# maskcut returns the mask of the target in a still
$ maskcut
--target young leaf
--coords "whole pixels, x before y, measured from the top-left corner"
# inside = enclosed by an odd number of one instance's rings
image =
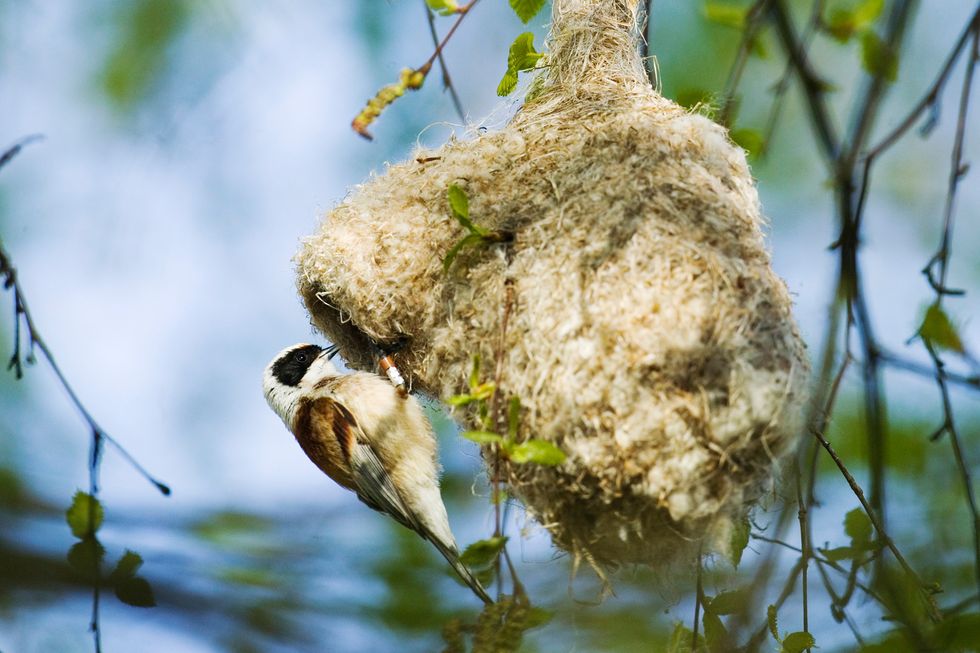
[[[450,206],[455,217],[465,219],[469,219],[469,214],[468,197],[463,189],[456,184],[451,184],[448,189],[448,198]]]
[[[121,601],[131,606],[148,608],[156,606],[156,604],[152,589],[148,581],[141,577],[132,577],[124,580],[115,586],[115,594]]]
[[[443,16],[448,16],[457,12],[458,8],[458,4],[453,0],[426,0],[426,3],[431,10],[438,13]]]
[[[473,397],[479,400],[485,400],[490,398],[495,393],[495,384],[492,382],[486,382],[475,386],[470,390]]]
[[[448,273],[455,259],[463,248],[480,244],[484,242],[483,236],[475,233],[470,233],[454,245],[447,253],[443,261],[443,271]]]
[[[512,440],[516,438],[518,433],[521,407],[520,398],[515,396],[510,399],[508,407],[508,437]]]
[[[787,635],[782,642],[782,653],[801,653],[808,648],[812,648],[816,646],[814,637],[809,632],[794,632]]]
[[[498,434],[488,431],[471,430],[462,432],[462,437],[482,445],[498,443],[502,443],[504,439]]]
[[[778,624],[777,609],[775,605],[769,605],[767,609],[767,621],[770,633],[776,642],[781,642],[781,639],[778,633]]]
[[[742,128],[744,129],[735,129],[730,132],[731,137],[734,142],[747,151],[750,158],[758,157],[762,152],[764,148],[764,136],[757,130]]]
[[[526,32],[519,35],[510,46],[508,57],[508,69],[515,71],[526,71],[534,68],[543,55],[536,50],[533,44],[533,40],[534,36],[532,32]]]
[[[507,69],[497,89],[498,96],[507,96],[516,86],[519,72],[533,69],[544,55],[536,51],[533,44],[533,33],[527,32],[518,36],[511,45],[509,51]]]
[[[831,549],[818,549],[824,557],[833,562],[839,562],[846,560],[854,559],[859,553],[854,547],[848,546],[844,546]]]
[[[720,617],[716,613],[705,610],[703,617],[703,621],[705,636],[710,653],[724,653],[733,650],[731,638]]]
[[[508,539],[506,536],[500,536],[477,541],[467,547],[460,556],[460,560],[466,567],[483,567],[492,564],[503,549]]]
[[[747,7],[717,2],[705,2],[703,9],[703,15],[709,21],[721,25],[741,30],[745,27],[747,11]]]
[[[481,365],[481,360],[479,354],[474,354],[472,358],[471,370],[469,375],[468,384],[471,390],[478,386],[480,382],[479,380]]]
[[[522,22],[526,24],[539,13],[545,4],[546,0],[510,0],[510,5]]]
[[[736,591],[723,592],[719,594],[710,602],[710,606],[705,606],[705,610],[717,615],[727,615],[736,613],[745,610],[748,605],[747,601],[748,593],[746,589],[734,590]]]
[[[455,395],[451,397],[446,402],[452,406],[463,406],[478,400],[471,395],[467,394],[462,394],[460,395]]]
[[[899,60],[897,54],[891,46],[885,42],[874,32],[870,30],[863,33],[861,38],[862,58],[862,64],[866,71],[875,76],[883,78],[890,82],[894,82],[897,78]]]
[[[727,556],[733,566],[737,569],[742,557],[743,552],[748,543],[751,529],[751,525],[747,516],[737,521],[733,524],[732,531],[729,538]]]
[[[143,563],[141,556],[131,550],[127,550],[119,561],[110,575],[110,579],[114,582],[118,583],[128,578],[134,577],[136,573]]]
[[[84,492],[78,490],[73,497],[72,504],[66,512],[66,520],[71,529],[73,535],[78,538],[83,538],[94,535],[102,524],[104,516],[103,508],[99,500]]]
[[[929,345],[938,349],[944,349],[962,353],[966,350],[957,329],[948,315],[936,302],[928,307],[922,323],[917,334]]]
[[[545,465],[558,465],[565,461],[566,455],[561,449],[548,441],[533,439],[514,446],[508,450],[507,454],[512,462],[521,464],[530,462]]]
[[[91,536],[83,539],[72,546],[67,555],[67,560],[71,568],[82,577],[89,581],[97,581],[106,550],[96,538]]]
[[[504,97],[513,92],[518,82],[518,73],[508,68],[498,85],[496,92],[499,97]]]
[[[852,540],[852,544],[858,546],[866,545],[870,542],[873,532],[871,522],[867,515],[862,508],[856,508],[846,514],[844,522],[845,532]]]

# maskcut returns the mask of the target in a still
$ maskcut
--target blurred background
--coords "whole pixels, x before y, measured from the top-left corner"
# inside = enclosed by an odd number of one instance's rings
[[[303,340],[317,341],[294,289],[291,256],[322,214],[359,181],[410,155],[416,145],[434,146],[465,130],[435,72],[422,89],[398,100],[372,127],[374,143],[358,138],[348,125],[370,96],[433,52],[422,0],[265,1],[97,0],[85,2],[13,0],[0,3],[0,150],[31,133],[45,135],[0,172],[0,231],[39,329],[84,403],[103,427],[174,491],[165,499],[110,448],[101,470],[105,523],[99,535],[110,564],[130,549],[140,552],[158,607],[143,610],[103,595],[100,624],[104,651],[438,651],[478,628],[479,605],[426,543],[366,508],[315,470],[261,396],[261,370],[281,347]],[[75,541],[63,517],[76,489],[88,490],[88,429],[43,361],[18,382],[12,373],[0,375],[0,652],[90,651],[91,589],[69,569],[65,554]],[[600,581],[552,548],[547,535],[515,506],[507,512],[510,555],[540,617],[523,635],[522,651],[664,651],[677,622],[691,622],[693,577],[626,568],[611,577],[617,594],[599,602]],[[949,85],[940,122],[927,140],[911,134],[876,167],[862,250],[870,308],[882,343],[928,366],[921,342],[909,343],[933,294],[920,272],[939,242],[963,62]],[[943,420],[939,395],[931,379],[891,370],[884,377],[892,422],[889,464],[893,536],[925,579],[942,582],[945,602],[968,601],[974,590],[971,523],[947,444],[927,438]],[[794,85],[767,156],[752,161],[770,228],[774,265],[796,297],[796,316],[813,352],[821,345],[836,269],[833,194]],[[651,17],[650,52],[658,60],[664,95],[684,101],[721,92],[739,40],[739,31],[706,20],[702,3],[657,0]],[[470,126],[494,128],[516,110],[521,92],[503,100],[495,95],[511,40],[525,28],[504,0],[483,0],[463,23],[445,53]],[[883,134],[923,94],[975,6],[970,0],[938,0],[919,7],[877,128]],[[476,446],[461,438],[438,404],[428,409],[439,430],[447,507],[460,545],[491,536],[494,514]],[[950,285],[972,291],[946,302],[968,347],[978,352],[976,287],[980,284],[980,187],[973,172],[960,187]],[[762,32],[763,55],[751,58],[740,92],[739,128],[762,130],[785,62],[771,34]],[[842,126],[862,73],[859,45],[818,38],[810,55],[835,89],[830,100]],[[858,503],[829,461],[821,464],[820,509],[811,514],[817,546],[847,544],[841,520]],[[858,373],[846,379],[830,435],[860,481],[864,470]],[[851,630],[835,621],[817,587],[810,596],[810,626],[823,652],[856,648]],[[953,400],[970,467],[976,473],[980,392],[953,389]],[[744,583],[771,544],[752,540],[737,573],[723,560],[704,581],[712,594]],[[875,605],[860,602],[849,615],[869,642],[889,628]],[[0,303],[0,354],[8,357],[13,336],[12,297]],[[790,599],[780,613],[782,628],[799,630],[801,602]],[[762,534],[784,502],[777,495],[754,522]],[[967,160],[980,150],[975,110],[964,146]],[[547,8],[530,24],[540,44],[548,23]],[[777,571],[765,593],[772,598],[782,585]],[[810,3],[792,3],[802,23]],[[441,34],[453,19],[438,18]]]

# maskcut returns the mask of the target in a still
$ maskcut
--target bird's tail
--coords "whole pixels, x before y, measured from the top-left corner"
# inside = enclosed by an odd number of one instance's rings
[[[455,546],[447,545],[434,536],[427,537],[450,564],[457,574],[485,604],[489,605],[495,603],[478,579],[472,573],[460,560],[458,551]]]

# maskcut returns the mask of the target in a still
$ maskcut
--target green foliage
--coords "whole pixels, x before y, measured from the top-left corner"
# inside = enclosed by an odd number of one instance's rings
[[[566,460],[566,454],[559,448],[551,442],[537,439],[531,439],[519,444],[515,444],[511,441],[505,443],[504,450],[507,456],[512,462],[520,464],[527,463],[533,463],[551,466],[559,465]]]
[[[734,614],[745,610],[749,596],[749,591],[746,589],[739,589],[720,593],[709,601],[705,602],[706,606],[705,609],[717,615],[725,615]]]
[[[476,403],[483,427],[482,429],[464,431],[461,436],[483,446],[495,445],[503,456],[512,462],[518,464],[532,463],[551,466],[558,465],[566,460],[566,455],[559,447],[548,441],[532,438],[521,442],[517,441],[519,431],[521,404],[518,397],[511,397],[508,403],[508,433],[506,438],[493,430],[494,426],[489,411],[489,401],[497,389],[492,382],[481,382],[480,377],[480,356],[474,356],[472,368],[468,381],[470,392],[447,398],[447,403],[453,406],[462,406]]]
[[[798,631],[786,634],[781,637],[778,631],[777,608],[773,605],[769,605],[767,609],[767,622],[769,631],[774,640],[780,644],[780,653],[800,653],[807,649],[816,647],[816,642],[811,633]]]
[[[478,617],[475,623],[467,622],[457,617],[443,628],[443,638],[446,645],[442,653],[467,653],[466,641],[469,637],[472,641],[470,653],[506,653],[521,650],[524,634],[528,631],[545,624],[553,617],[551,612],[531,605],[523,595],[502,597],[497,603],[486,606]]]
[[[101,566],[105,556],[105,549],[94,536],[86,536],[70,548],[67,554],[67,560],[71,568],[81,578],[90,583],[96,583],[99,579]]]
[[[965,349],[957,327],[938,302],[934,302],[927,308],[917,334],[928,346],[938,350],[948,350],[964,354]]]
[[[165,67],[168,49],[181,31],[189,13],[189,4],[183,0],[135,0],[128,3],[121,3],[125,10],[114,20],[115,44],[103,63],[100,79],[103,92],[120,109],[127,110],[144,98]]]
[[[881,14],[884,6],[884,0],[862,0],[855,5],[845,6],[829,6],[829,14],[823,21],[824,29],[834,38],[843,43],[851,39],[854,35],[870,29]]]
[[[509,0],[510,5],[522,22],[526,24],[539,13],[546,3],[546,0]]]
[[[106,550],[95,536],[104,519],[103,507],[97,498],[78,490],[73,498],[72,504],[66,512],[66,520],[74,536],[80,539],[68,551],[67,560],[72,570],[85,581],[95,585],[103,582],[102,571]],[[142,557],[134,551],[126,550],[106,579],[113,588],[116,595],[122,602],[135,607],[152,607],[156,605],[151,586],[147,580],[136,575],[143,562]]]
[[[870,543],[873,533],[873,527],[869,518],[862,508],[856,508],[846,513],[844,521],[845,532],[852,540],[852,546],[865,546]]]
[[[746,22],[748,6],[733,5],[728,3],[708,1],[703,4],[702,11],[704,17],[710,22],[724,26],[740,30],[744,29]]]
[[[104,515],[103,507],[97,498],[78,490],[74,496],[71,505],[66,512],[66,519],[73,535],[78,538],[93,537],[99,529],[103,521]]]
[[[497,91],[497,96],[508,96],[517,85],[519,72],[531,70],[536,67],[538,63],[544,55],[535,49],[533,43],[534,36],[532,32],[525,32],[518,36],[511,45],[509,50],[507,68],[498,86]]]
[[[724,553],[733,566],[737,569],[740,563],[744,550],[747,546],[749,541],[751,529],[751,524],[747,516],[744,516],[733,524],[732,531],[729,538],[727,550]]]
[[[747,151],[749,157],[754,158],[758,157],[763,152],[765,145],[763,134],[757,130],[745,128],[739,129],[735,129],[730,132],[731,137],[734,142]]]
[[[816,643],[814,637],[809,632],[794,632],[787,635],[782,642],[782,653],[801,653],[806,649],[815,647]]]
[[[459,6],[455,0],[426,0],[426,3],[429,8],[443,16],[448,16],[458,12]]]
[[[460,560],[465,566],[476,569],[483,568],[494,564],[506,545],[508,538],[503,536],[498,536],[474,542],[466,548],[460,556]]]
[[[458,223],[469,232],[465,237],[453,245],[447,253],[443,260],[443,266],[444,272],[448,272],[459,253],[463,248],[503,242],[509,238],[504,234],[488,230],[474,223],[470,218],[468,197],[463,189],[455,184],[451,184],[447,192],[451,213]]]
[[[868,30],[863,33],[861,37],[862,64],[865,70],[873,76],[880,77],[890,82],[894,82],[897,78],[899,63],[898,55],[894,48],[880,38],[875,32]]]
[[[717,111],[714,95],[705,89],[696,87],[690,87],[680,90],[677,95],[676,100],[681,106],[691,110],[697,110],[707,117],[712,118]]]

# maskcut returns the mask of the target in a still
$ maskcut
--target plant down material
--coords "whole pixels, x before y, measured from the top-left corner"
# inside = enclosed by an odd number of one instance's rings
[[[791,452],[800,429],[808,365],[784,283],[773,273],[763,239],[759,200],[743,154],[721,127],[659,95],[648,83],[636,50],[636,0],[555,0],[547,66],[540,69],[524,106],[505,128],[423,152],[365,182],[329,213],[298,254],[298,286],[315,326],[340,347],[351,366],[373,370],[375,359],[366,337],[381,343],[404,342],[398,363],[415,389],[443,398],[465,391],[473,354],[492,365],[501,354],[500,398],[519,396],[522,406],[520,437],[552,441],[568,455],[559,466],[501,462],[506,481],[560,547],[600,565],[667,562],[699,542],[723,551],[733,526],[771,485],[780,459]],[[446,189],[455,184],[466,192],[470,219],[482,229],[513,238],[461,249],[447,272],[443,257],[466,233],[451,212]],[[504,311],[509,323],[501,339]]]

